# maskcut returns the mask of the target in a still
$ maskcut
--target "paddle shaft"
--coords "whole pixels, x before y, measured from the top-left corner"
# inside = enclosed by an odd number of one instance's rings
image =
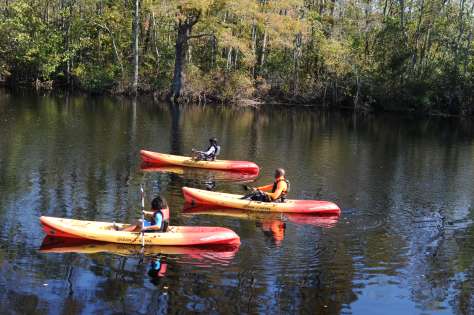
[[[141,199],[142,218],[142,229],[141,233],[142,239],[142,246],[143,248],[145,244],[144,239],[144,230],[143,232],[145,219],[144,212],[144,206],[145,208],[144,201],[144,190],[142,185],[140,185]]]

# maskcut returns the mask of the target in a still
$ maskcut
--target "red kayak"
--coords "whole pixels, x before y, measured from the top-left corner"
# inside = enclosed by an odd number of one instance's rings
[[[183,187],[182,189],[186,202],[191,205],[206,205],[230,208],[243,209],[254,211],[271,212],[299,213],[310,214],[340,215],[341,210],[335,203],[327,201],[311,200],[295,200],[289,199],[284,202],[268,202],[252,201],[245,199],[241,199],[242,195],[231,194],[227,193],[215,192],[186,187]]]
[[[141,150],[140,153],[141,159],[146,163],[156,165],[173,165],[198,168],[219,170],[230,171],[254,174],[259,174],[259,167],[255,163],[246,161],[223,160],[205,161],[196,161],[190,157],[167,154],[143,150]]]

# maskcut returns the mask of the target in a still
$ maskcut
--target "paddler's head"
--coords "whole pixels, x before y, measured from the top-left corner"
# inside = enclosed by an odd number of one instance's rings
[[[285,176],[285,170],[282,168],[277,168],[275,171],[275,179],[277,179],[283,176]]]
[[[210,144],[213,145],[217,145],[217,138],[215,137],[213,137],[209,139]]]
[[[151,205],[152,210],[156,211],[157,210],[168,208],[167,202],[166,199],[160,196],[157,196],[152,200]]]

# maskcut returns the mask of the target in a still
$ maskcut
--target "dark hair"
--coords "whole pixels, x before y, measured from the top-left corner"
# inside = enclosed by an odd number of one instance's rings
[[[209,139],[209,142],[213,143],[217,143],[217,138],[213,137]]]
[[[275,171],[275,175],[276,177],[280,177],[285,175],[285,170],[282,168],[277,168]]]
[[[157,196],[152,200],[151,205],[152,210],[158,210],[167,208],[168,206],[166,199],[160,196]]]

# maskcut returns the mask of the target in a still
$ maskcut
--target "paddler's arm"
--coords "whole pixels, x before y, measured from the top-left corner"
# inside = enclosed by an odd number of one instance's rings
[[[151,226],[149,226],[142,228],[142,231],[150,231],[161,230],[162,223],[163,217],[159,212],[155,217],[155,220],[156,224]]]
[[[286,188],[286,183],[283,181],[279,181],[281,182],[278,182],[277,188],[274,193],[268,192],[265,193],[273,200],[275,200],[280,197],[282,193]]]
[[[212,146],[209,148],[210,149],[204,152],[203,153],[207,155],[210,155],[215,153],[215,149],[214,146]]]
[[[256,189],[263,191],[268,191],[272,189],[273,188],[273,184],[269,184],[267,185],[256,187]]]

